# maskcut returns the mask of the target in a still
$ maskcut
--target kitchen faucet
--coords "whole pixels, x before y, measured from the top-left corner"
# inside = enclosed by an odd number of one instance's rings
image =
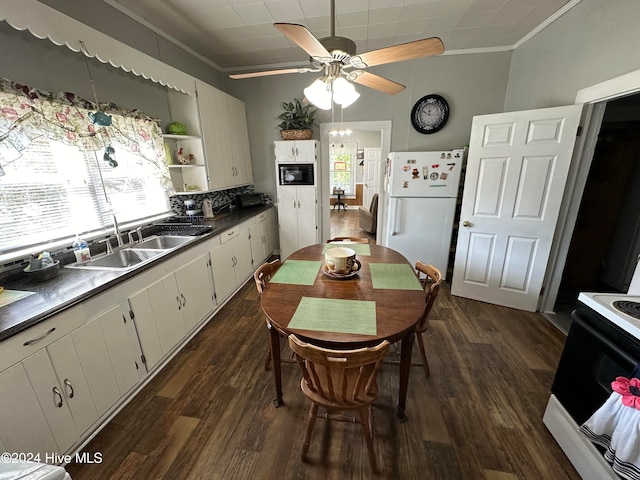
[[[122,247],[124,244],[122,239],[122,235],[120,231],[118,224],[115,213],[111,216],[113,217],[114,231],[115,234],[117,239],[118,247]]]

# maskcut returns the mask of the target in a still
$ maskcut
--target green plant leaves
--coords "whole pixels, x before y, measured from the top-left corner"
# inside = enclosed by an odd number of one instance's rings
[[[312,128],[314,121],[314,116],[317,111],[316,107],[312,109],[312,104],[308,104],[304,106],[301,103],[296,97],[292,102],[282,102],[282,108],[285,110],[277,118],[283,121],[279,124],[280,129],[285,130],[307,129]]]

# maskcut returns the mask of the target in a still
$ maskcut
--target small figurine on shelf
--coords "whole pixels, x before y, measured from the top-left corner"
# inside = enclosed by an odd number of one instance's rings
[[[191,154],[187,154],[183,153],[183,148],[181,147],[177,152],[177,158],[179,163],[183,165],[189,165],[193,163],[195,159],[193,155]]]

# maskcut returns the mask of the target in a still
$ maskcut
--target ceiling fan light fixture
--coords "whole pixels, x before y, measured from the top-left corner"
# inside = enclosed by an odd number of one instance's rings
[[[339,77],[333,81],[333,100],[343,108],[348,107],[358,99],[360,95],[356,90],[354,86],[343,77]]]
[[[330,85],[325,82],[324,77],[322,77],[314,81],[311,85],[304,89],[305,97],[315,106],[323,110],[327,110],[331,109],[332,93],[330,89]]]

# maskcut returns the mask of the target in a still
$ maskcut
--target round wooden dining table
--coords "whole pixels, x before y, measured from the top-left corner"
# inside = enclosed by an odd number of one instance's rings
[[[385,340],[391,343],[401,341],[398,402],[397,415],[404,422],[407,418],[405,414],[406,400],[415,328],[425,310],[425,292],[414,285],[405,290],[402,284],[391,286],[380,283],[381,274],[377,273],[376,283],[372,279],[372,268],[379,272],[386,267],[399,267],[408,272],[404,276],[411,276],[406,265],[413,269],[405,257],[395,250],[379,245],[367,245],[370,254],[356,254],[361,266],[357,275],[343,279],[338,279],[323,272],[321,267],[324,263],[324,251],[330,244],[317,244],[300,249],[288,257],[281,270],[291,261],[312,261],[319,262],[315,278],[311,269],[310,284],[280,283],[276,281],[277,273],[262,294],[261,303],[270,333],[270,340],[276,397],[275,406],[283,404],[281,379],[280,336],[287,336],[293,333],[302,340],[315,345],[335,349],[353,349],[376,345]],[[302,300],[313,303],[322,302],[316,299],[356,300],[357,307],[367,303],[371,313],[371,329],[368,333],[338,332],[331,328],[324,330],[321,321],[311,329],[295,328],[290,325]],[[344,315],[339,321],[350,322],[349,302],[341,302],[347,307],[336,315]],[[416,278],[414,283],[420,287]]]

